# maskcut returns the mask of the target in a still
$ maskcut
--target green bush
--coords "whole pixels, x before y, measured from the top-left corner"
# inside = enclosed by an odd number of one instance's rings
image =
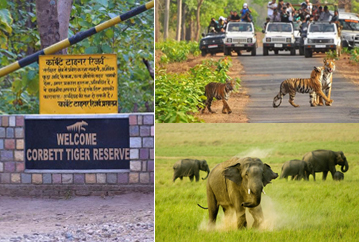
[[[178,42],[173,40],[168,40],[164,42],[160,42],[156,43],[156,50],[161,50],[162,54],[160,62],[161,64],[165,64],[175,62],[182,62],[186,60],[187,60],[189,53],[197,57],[200,53],[199,46],[198,42],[195,41],[191,42],[182,41]]]
[[[159,70],[156,74],[156,96],[155,100],[156,106],[156,123],[177,123],[181,122],[185,123],[194,122],[201,122],[194,114],[199,112],[199,109],[204,108],[204,103],[206,99],[204,92],[204,87],[210,82],[225,82],[226,78],[231,78],[227,74],[229,68],[231,64],[231,60],[226,57],[219,60],[218,62],[210,60],[203,61],[203,63],[191,68],[188,73],[180,74],[176,74],[166,73],[166,70]]]

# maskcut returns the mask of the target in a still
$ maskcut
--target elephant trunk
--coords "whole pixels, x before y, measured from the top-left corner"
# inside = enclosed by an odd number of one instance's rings
[[[258,186],[253,187],[252,185],[252,188],[248,188],[246,191],[246,193],[247,193],[245,197],[247,198],[242,204],[243,208],[244,207],[252,208],[255,207],[259,205],[261,201],[261,195],[263,188]]]
[[[210,172],[210,169],[208,169],[207,171],[207,175],[204,179],[203,177],[202,180],[208,179],[207,178]]]
[[[341,170],[343,172],[347,172],[349,168],[348,163],[345,159],[345,163],[346,164],[342,165]]]

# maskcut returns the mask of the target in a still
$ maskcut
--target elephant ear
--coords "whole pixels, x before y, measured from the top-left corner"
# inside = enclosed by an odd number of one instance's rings
[[[278,176],[278,174],[273,172],[271,169],[271,167],[267,164],[265,162],[263,170],[263,179],[262,177],[263,186],[265,186],[270,183],[272,179],[276,179]]]
[[[240,172],[240,163],[237,163],[237,164],[230,166],[224,169],[224,171],[222,173],[225,177],[226,178],[232,181],[238,185],[241,185],[242,178]]]

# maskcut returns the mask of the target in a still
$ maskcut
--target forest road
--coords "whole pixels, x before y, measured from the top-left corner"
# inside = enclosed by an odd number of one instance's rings
[[[298,49],[295,56],[291,56],[289,51],[281,51],[276,56],[273,51],[270,51],[268,56],[263,56],[262,46],[257,48],[257,56],[251,56],[250,53],[242,52],[241,56],[233,56],[232,58],[239,58],[243,68],[240,74],[241,84],[246,89],[249,96],[249,101],[245,109],[249,123],[355,123],[359,122],[359,88],[354,83],[347,79],[337,72],[333,73],[333,81],[331,97],[334,101],[332,106],[323,106],[311,107],[309,103],[309,94],[305,94],[297,93],[294,102],[301,106],[296,108],[289,104],[289,95],[285,95],[281,105],[277,108],[273,108],[273,98],[278,94],[281,82],[289,78],[309,78],[314,66],[323,66],[324,54],[319,54],[315,53],[312,58],[306,58],[300,55]]]

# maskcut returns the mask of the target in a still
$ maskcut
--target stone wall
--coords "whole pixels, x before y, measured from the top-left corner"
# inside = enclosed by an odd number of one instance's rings
[[[21,196],[34,196],[51,197],[79,195],[112,195],[130,191],[153,192],[154,186],[154,118],[153,114],[129,114],[130,154],[130,171],[90,171],[69,172],[65,173],[54,171],[46,171],[34,173],[30,170],[25,169],[24,135],[25,131],[24,122],[26,116],[0,116],[0,195]]]

